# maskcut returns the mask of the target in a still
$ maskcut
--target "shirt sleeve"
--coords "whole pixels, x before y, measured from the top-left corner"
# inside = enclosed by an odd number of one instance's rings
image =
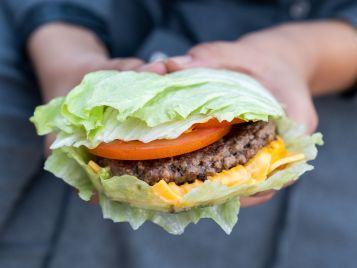
[[[357,1],[353,1],[349,6],[347,6],[336,13],[336,18],[338,18],[348,22],[357,29]]]
[[[7,2],[8,13],[10,13],[17,30],[20,46],[24,46],[25,42],[34,30],[47,23],[54,22],[64,22],[81,26],[93,31],[103,42],[110,50],[111,40],[108,28],[108,19],[110,16],[110,12],[111,0],[101,0],[98,6],[98,1],[92,0],[54,0],[50,1],[42,0],[29,0],[25,1],[19,0],[12,0]]]
[[[339,19],[348,23],[354,27],[356,31],[356,41],[357,39],[357,1],[353,0],[349,1],[344,1],[346,2],[342,7],[338,9],[333,13],[332,18],[334,18]],[[346,92],[342,94],[342,96],[357,102],[357,79],[356,77],[354,84]],[[356,44],[357,45],[357,41]],[[357,50],[357,46],[356,47]]]

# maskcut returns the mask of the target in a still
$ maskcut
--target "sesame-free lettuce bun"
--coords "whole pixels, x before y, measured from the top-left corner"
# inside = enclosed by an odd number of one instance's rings
[[[101,71],[87,74],[79,85],[69,92],[67,96],[54,99],[47,104],[37,107],[31,120],[35,125],[39,135],[54,133],[58,136],[51,146],[52,153],[45,163],[45,169],[52,173],[77,189],[82,199],[89,200],[94,193],[98,192],[104,217],[109,218],[116,222],[128,222],[135,229],[148,220],[160,225],[171,234],[181,234],[189,223],[196,223],[202,218],[212,218],[226,233],[230,233],[237,220],[239,209],[239,198],[270,189],[279,189],[289,182],[296,179],[305,172],[314,168],[306,162],[313,159],[317,156],[316,144],[322,144],[321,134],[305,135],[303,127],[297,125],[286,117],[281,106],[267,90],[254,79],[244,74],[222,70],[202,69],[189,69],[162,76],[151,73]],[[273,121],[276,126],[277,138],[266,146],[245,163],[205,177],[205,179],[179,185],[161,180],[153,186],[138,177],[129,174],[115,175],[109,167],[97,165],[97,157],[89,151],[105,143],[117,141],[124,143],[133,141],[147,144],[159,140],[175,140],[190,132],[195,131],[194,126],[213,119],[222,122],[232,122],[235,118],[246,122]]]

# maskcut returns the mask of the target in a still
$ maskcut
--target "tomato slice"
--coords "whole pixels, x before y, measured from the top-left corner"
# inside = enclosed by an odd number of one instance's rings
[[[220,122],[215,118],[214,118],[204,123],[197,123],[192,126],[192,129],[203,128],[212,128],[228,126],[235,124],[237,124],[244,123],[245,121],[241,119],[237,118],[234,118],[233,120],[229,122],[224,120],[225,121]]]
[[[128,141],[128,142],[117,140],[107,143],[102,143],[93,149],[89,149],[89,152],[95,155],[111,159],[124,160],[146,160],[157,159],[175,156],[191,152],[205,147],[217,141],[229,132],[231,125],[217,128],[204,128],[196,129],[188,133],[185,133],[175,139],[169,140],[164,139],[152,141],[148,143],[144,143],[139,141]]]

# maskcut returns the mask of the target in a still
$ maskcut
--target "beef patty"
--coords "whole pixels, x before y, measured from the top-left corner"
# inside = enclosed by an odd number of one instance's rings
[[[204,180],[209,176],[214,174],[231,168],[239,164],[244,164],[251,158],[261,149],[275,139],[276,135],[276,128],[273,122],[267,122],[260,121],[245,123],[233,126],[231,130],[227,135],[216,142],[202,149],[189,153],[174,157],[153,160],[127,161],[102,158],[98,157],[97,160],[100,165],[104,167],[109,167],[112,175],[132,175],[152,185],[158,182],[162,179],[168,183],[173,182],[179,185],[188,182],[193,182],[195,179]]]

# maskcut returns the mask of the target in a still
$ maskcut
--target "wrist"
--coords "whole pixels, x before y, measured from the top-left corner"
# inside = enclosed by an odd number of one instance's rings
[[[297,23],[293,24],[288,24],[282,25],[272,29],[276,35],[282,38],[286,48],[285,52],[290,54],[291,59],[291,63],[307,84],[310,84],[313,79],[315,75],[321,60],[322,54],[322,50],[317,47],[315,42],[310,42],[310,38],[306,39],[306,35],[307,35],[304,23]]]
[[[282,25],[255,33],[249,34],[241,38],[238,42],[250,47],[258,50],[264,54],[268,54],[270,59],[275,59],[276,63],[269,66],[280,65],[280,68],[288,68],[303,81],[307,84],[311,80],[318,65],[320,52],[316,51],[315,47],[308,43],[303,42],[297,38],[299,29],[298,29],[291,25]]]
[[[108,53],[103,43],[98,39],[94,33],[84,28],[63,23],[50,23],[41,27],[32,34],[28,41],[28,50],[30,58],[35,66],[35,68],[40,67],[54,68],[59,67],[64,63],[66,63],[86,57],[107,58]]]
[[[355,29],[347,23],[340,21],[331,21],[295,23],[285,24],[256,33],[247,36],[247,39],[255,39],[259,41],[258,46],[266,52],[274,54],[289,64],[293,71],[303,79],[307,85],[312,95],[316,96],[340,92],[346,89],[356,83],[357,68],[356,35]]]
[[[92,63],[98,63],[106,60],[108,53],[103,43],[97,38],[95,34],[84,28],[62,23],[51,23],[37,29],[30,37],[27,46],[30,58],[32,62],[40,84],[44,99],[47,101],[53,97],[65,94],[68,89],[66,87],[72,84],[75,84],[79,81],[73,81],[75,76],[77,80],[78,73],[90,68]]]

